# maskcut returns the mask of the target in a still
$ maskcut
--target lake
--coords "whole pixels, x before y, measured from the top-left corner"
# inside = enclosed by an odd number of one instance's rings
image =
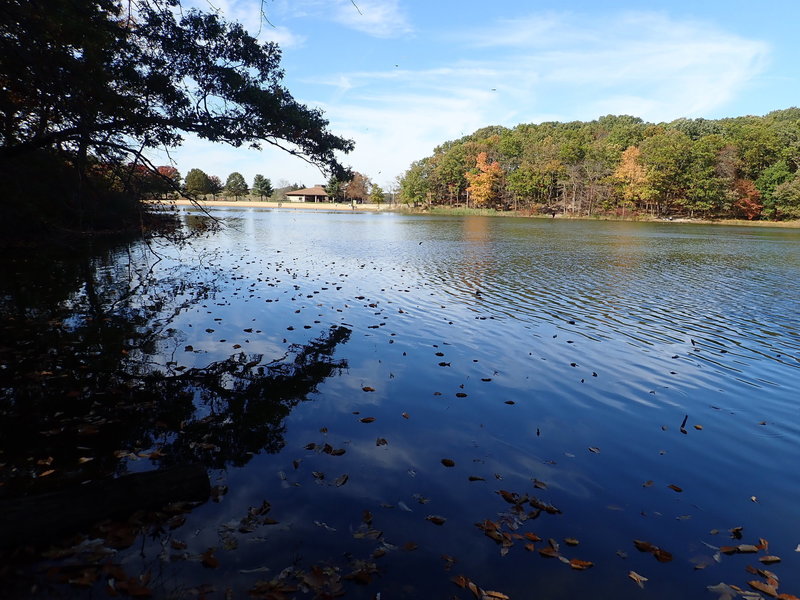
[[[330,598],[344,593],[347,598],[718,598],[741,590],[800,594],[800,309],[800,230],[677,224],[224,209],[211,211],[225,226],[186,245],[132,243],[89,255],[3,257],[0,386],[0,495],[33,494],[104,477],[199,461],[208,471],[215,498],[169,521],[143,521],[124,544],[94,533],[69,552],[13,562],[2,575],[8,589],[34,597],[105,597],[102,588],[131,576],[158,597]],[[180,214],[186,229],[203,227],[201,214],[189,208]]]

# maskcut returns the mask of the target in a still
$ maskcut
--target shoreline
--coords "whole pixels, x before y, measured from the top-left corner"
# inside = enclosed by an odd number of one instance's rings
[[[308,210],[346,212],[400,212],[408,214],[424,214],[446,216],[468,216],[511,217],[545,219],[553,219],[549,214],[525,214],[519,211],[500,212],[489,209],[476,209],[450,208],[439,206],[428,209],[414,208],[401,204],[357,204],[353,206],[349,203],[311,203],[260,201],[203,200],[196,203],[203,208],[263,208],[283,210]],[[610,215],[582,216],[567,216],[559,213],[555,218],[561,220],[590,221],[605,221],[641,223],[664,223],[737,226],[742,227],[769,227],[793,229],[800,229],[800,220],[782,221],[754,221],[735,219],[721,219],[715,220],[683,217],[663,218],[644,217],[640,218],[622,218]],[[176,200],[154,200],[152,204],[183,206],[196,206],[192,201],[181,198]]]
[[[400,205],[369,204],[331,203],[317,203],[283,202],[242,200],[243,201],[219,200],[201,200],[196,204],[204,208],[222,207],[227,208],[254,208],[315,210],[349,212],[389,212],[406,210]],[[184,199],[162,200],[153,201],[154,204],[182,206],[196,206],[194,202]]]

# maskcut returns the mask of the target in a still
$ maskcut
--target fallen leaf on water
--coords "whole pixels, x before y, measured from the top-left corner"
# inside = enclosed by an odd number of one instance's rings
[[[446,467],[454,467],[455,465],[455,461],[451,459],[447,458],[443,458],[445,459],[441,459],[441,463]]]
[[[408,413],[406,412],[401,413],[401,415],[403,418],[408,419],[410,418]]]
[[[693,427],[697,430],[702,430],[704,426],[697,424]]]
[[[763,582],[756,580],[754,580],[747,583],[754,589],[760,592],[762,592],[772,597],[777,597],[778,595],[776,588]]]
[[[365,423],[371,423],[375,421],[376,420],[375,417],[365,417],[360,419],[360,422]]]
[[[579,540],[578,540],[574,538],[564,538],[564,542],[568,545],[571,546],[575,546],[579,545]]]
[[[441,526],[442,525],[446,522],[446,518],[436,515],[429,515],[427,516],[426,517],[426,521],[427,520],[433,523],[433,524]]]
[[[522,535],[527,539],[528,539],[534,542],[542,541],[543,540],[539,536],[534,533],[530,532],[526,532],[526,533]]]
[[[655,484],[653,480],[649,480],[642,484],[644,488],[645,487],[649,487]]]
[[[213,556],[214,549],[208,549],[207,551],[201,554],[201,560],[204,567],[209,568],[216,568],[219,566],[219,562],[217,558]]]
[[[349,478],[349,474],[344,474],[340,476],[333,482],[336,487],[340,487],[346,484]]]
[[[384,438],[377,438],[376,442],[376,446],[380,446],[387,445],[388,443],[388,441]]]
[[[374,392],[375,390],[376,389],[369,386],[365,386],[361,389],[365,392]]]
[[[477,476],[469,476],[468,479],[470,482],[481,481],[485,481],[485,478]]]
[[[668,562],[672,561],[673,557],[671,553],[659,548],[653,554],[656,559],[660,562]]]
[[[596,447],[589,447],[588,450],[593,453],[600,453],[600,449]]]
[[[636,582],[639,587],[643,589],[644,587],[644,582],[648,581],[648,578],[642,576],[634,571],[629,571],[628,576],[631,579]]]
[[[651,553],[659,562],[670,562],[673,558],[671,553],[656,546],[648,542],[639,540],[634,540],[634,544],[639,551]]]
[[[50,469],[41,473],[38,477],[45,477],[50,475],[56,471],[54,469]]]
[[[719,595],[720,600],[726,599],[731,599],[739,595],[738,591],[740,588],[735,589],[721,581],[718,585],[708,586],[705,588],[710,591]]]
[[[781,562],[781,558],[777,556],[773,555],[767,555],[769,556],[764,556],[759,558],[759,561],[763,563],[764,564],[772,564],[776,563]]]
[[[572,558],[569,562],[570,567],[576,570],[585,570],[592,567],[593,563],[590,561],[586,561]]]
[[[417,549],[419,545],[414,542],[407,542],[401,547],[406,551],[413,551]]]
[[[676,485],[672,484],[666,486],[674,491],[679,493],[683,491],[683,489]]]
[[[509,596],[500,592],[489,590],[484,590],[482,593],[481,600],[510,600]]]
[[[634,540],[634,544],[637,549],[643,552],[652,552],[658,549],[657,547],[650,543],[645,541],[639,540]]]
[[[757,546],[749,544],[742,544],[737,546],[737,551],[740,553],[753,553],[758,552],[759,548]]]
[[[558,551],[550,547],[545,547],[538,550],[540,554],[545,557],[554,558],[558,557],[559,555]]]
[[[462,392],[455,393],[456,397],[461,398],[467,397],[467,394]]]

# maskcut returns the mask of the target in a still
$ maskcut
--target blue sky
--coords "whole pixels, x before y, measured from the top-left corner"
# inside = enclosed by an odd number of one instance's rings
[[[281,43],[286,85],[298,100],[323,110],[334,132],[356,141],[356,150],[342,160],[385,188],[414,161],[430,154],[436,145],[494,123],[507,126],[546,121],[591,120],[606,114],[631,114],[656,123],[682,117],[714,118],[753,114],[800,105],[800,42],[797,37],[800,3],[796,0],[707,0],[656,2],[560,0],[355,0],[355,5],[349,0],[263,0],[269,23],[260,22],[259,0],[192,0],[184,3],[208,10],[219,9],[228,20],[238,20],[261,39]],[[188,139],[181,149],[170,153],[183,175],[193,166],[225,179],[231,171],[240,171],[250,184],[256,172],[270,178],[275,186],[284,181],[310,185],[327,180],[317,168],[277,150],[252,151]]]

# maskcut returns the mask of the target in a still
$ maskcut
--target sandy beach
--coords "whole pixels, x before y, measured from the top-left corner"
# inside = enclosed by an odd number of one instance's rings
[[[276,209],[289,209],[335,211],[364,212],[383,212],[403,210],[403,206],[396,204],[368,204],[332,203],[280,202],[244,200],[240,201],[224,200],[202,200],[197,203],[204,208],[222,207],[247,208],[254,207]],[[190,206],[194,204],[190,201],[185,199],[177,199],[179,200],[161,201],[162,204],[181,206]]]

